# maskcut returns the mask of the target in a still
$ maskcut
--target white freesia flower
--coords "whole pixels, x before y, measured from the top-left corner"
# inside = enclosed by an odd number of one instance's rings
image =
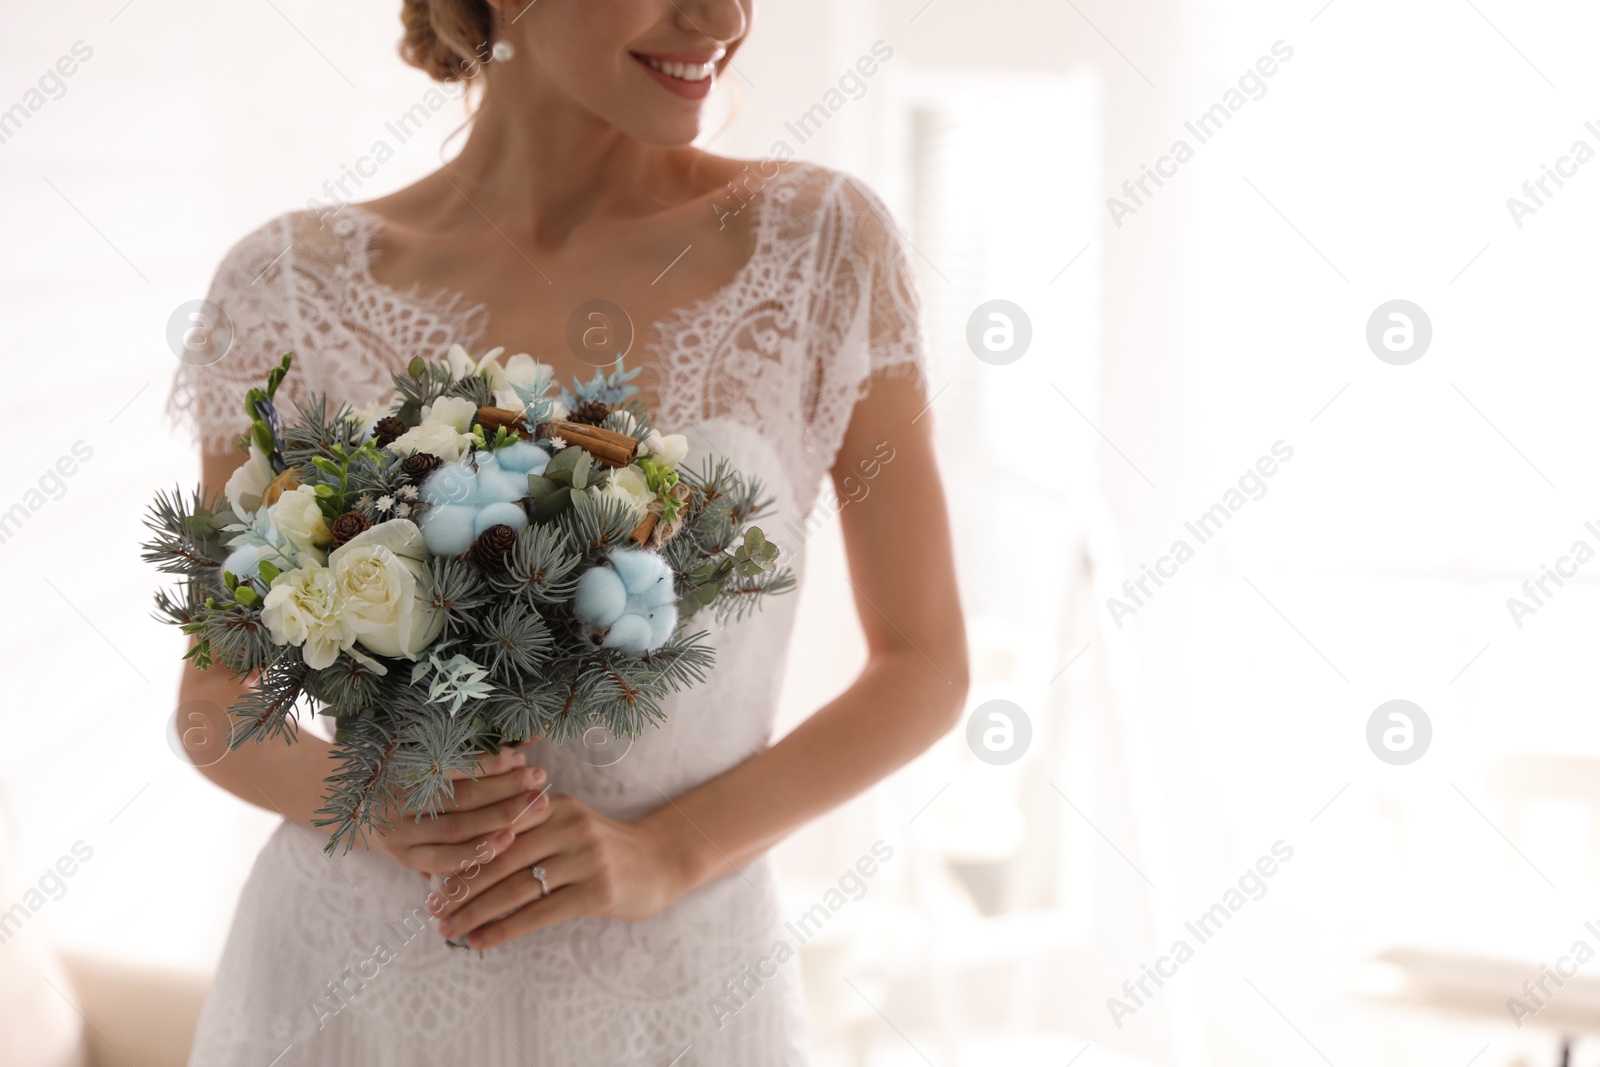
[[[688,444],[686,436],[681,434],[663,435],[657,430],[652,430],[650,434],[640,442],[639,451],[640,455],[651,455],[667,466],[676,469],[687,456]]]
[[[628,504],[634,511],[636,517],[642,519],[655,497],[643,473],[635,466],[629,465],[612,471],[604,487],[590,489],[591,496],[598,501],[609,500],[619,500]]]
[[[275,475],[269,459],[253,441],[249,445],[249,458],[230,477],[225,486],[225,495],[234,513],[245,521],[260,507],[262,495]]]
[[[409,430],[390,444],[389,449],[399,455],[408,456],[417,452],[434,454],[447,462],[454,462],[467,452],[473,441],[470,434],[478,408],[472,401],[458,397],[441,397],[425,407],[419,425]]]
[[[422,415],[422,423],[426,424],[432,422],[450,426],[459,432],[465,434],[471,431],[477,412],[477,405],[471,400],[461,397],[441,397],[424,407]]]
[[[359,644],[375,654],[414,660],[438,636],[445,622],[445,612],[427,603],[420,583],[426,572],[428,552],[420,530],[411,520],[395,519],[371,527],[331,553],[327,567]]]
[[[459,344],[453,344],[447,354],[446,359],[453,378],[458,380],[478,373],[482,361],[474,359],[466,349]],[[484,355],[483,360],[493,360],[504,350],[501,346]]]
[[[331,571],[309,560],[306,565],[278,574],[264,599],[261,615],[272,639],[278,645],[304,646],[302,654],[306,664],[316,670],[332,666],[341,651],[349,648],[356,638],[356,633]]]
[[[321,548],[331,541],[332,536],[312,486],[299,486],[281,494],[277,502],[272,505],[268,513],[269,522],[296,548],[298,558],[310,557],[321,563],[323,559]]]

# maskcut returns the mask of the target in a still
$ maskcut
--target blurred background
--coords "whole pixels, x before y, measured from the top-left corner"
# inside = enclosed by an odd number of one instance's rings
[[[1600,749],[1592,642],[1600,510],[1593,477],[1600,87],[1591,55],[1600,9],[1570,0],[984,0],[759,0],[755,33],[720,92],[712,150],[755,159],[778,149],[854,173],[885,197],[915,252],[932,345],[933,416],[953,503],[975,670],[969,722],[899,774],[778,848],[789,913],[802,913],[880,840],[894,857],[801,953],[822,1065],[1600,1065]],[[457,98],[402,143],[385,126],[423,99],[432,84],[395,58],[398,4],[267,0],[221,5],[141,0],[46,6],[6,0],[0,63],[0,314],[9,387],[0,392],[0,561],[9,580],[1,617],[0,1061],[65,1065],[84,1036],[102,1063],[177,1064],[249,865],[277,819],[217,791],[174,753],[179,640],[148,617],[155,576],[137,560],[141,513],[155,488],[196,478],[196,455],[161,414],[175,362],[164,335],[175,308],[202,297],[222,252],[270,216],[305,205],[385,140],[393,156],[348,187],[364,201],[414,181],[460,146]],[[784,730],[843,688],[861,663],[832,505],[824,502],[790,662]],[[869,80],[840,81],[875,45],[892,53]]]

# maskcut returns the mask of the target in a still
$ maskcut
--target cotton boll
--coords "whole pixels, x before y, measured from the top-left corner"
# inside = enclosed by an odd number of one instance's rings
[[[518,530],[527,526],[529,521],[526,513],[521,506],[513,503],[498,502],[486,505],[479,510],[473,525],[474,536],[479,536],[491,526],[502,524]]]
[[[611,552],[609,557],[623,583],[630,593],[638,594],[652,590],[661,579],[665,578],[670,582],[670,570],[661,556],[657,553],[636,549],[618,549]]]
[[[494,468],[480,470],[477,477],[477,502],[485,504],[516,501],[528,495],[528,484],[526,474]]]
[[[523,474],[542,474],[549,463],[549,456],[543,449],[527,441],[520,441],[496,451],[494,455],[502,469]]]
[[[460,504],[438,504],[429,508],[420,520],[419,525],[429,552],[435,555],[459,555],[471,547],[476,535],[474,525],[478,513],[476,507]]]
[[[650,629],[650,639],[646,650],[653,650],[665,644],[670,638],[676,626],[677,620],[677,609],[673,604],[653,609],[647,617]],[[627,618],[636,616],[624,616]]]
[[[642,655],[652,647],[652,632],[650,623],[638,615],[623,615],[611,626],[602,643],[603,646],[636,655]]]
[[[589,626],[604,628],[621,616],[626,608],[627,592],[621,580],[612,569],[601,567],[596,567],[585,572],[579,581],[573,603],[574,613],[579,620]]]
[[[637,599],[643,609],[647,611],[673,604],[678,600],[673,581],[669,576],[659,581],[647,591],[636,595],[633,599]]]
[[[435,505],[465,505],[477,502],[477,481],[472,471],[464,465],[451,463],[439,468],[429,475],[421,486],[420,495],[424,502]]]

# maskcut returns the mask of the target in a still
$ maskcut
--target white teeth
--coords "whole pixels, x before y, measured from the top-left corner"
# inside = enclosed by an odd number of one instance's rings
[[[693,82],[703,81],[713,76],[715,71],[715,63],[693,64],[674,62],[665,63],[653,57],[644,57],[651,68],[678,79]]]

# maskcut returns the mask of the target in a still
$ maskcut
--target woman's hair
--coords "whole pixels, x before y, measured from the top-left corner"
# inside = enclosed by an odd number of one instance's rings
[[[466,82],[474,79],[487,59],[495,25],[495,11],[486,0],[403,0],[401,17],[405,33],[399,48],[403,60],[441,82]]]

